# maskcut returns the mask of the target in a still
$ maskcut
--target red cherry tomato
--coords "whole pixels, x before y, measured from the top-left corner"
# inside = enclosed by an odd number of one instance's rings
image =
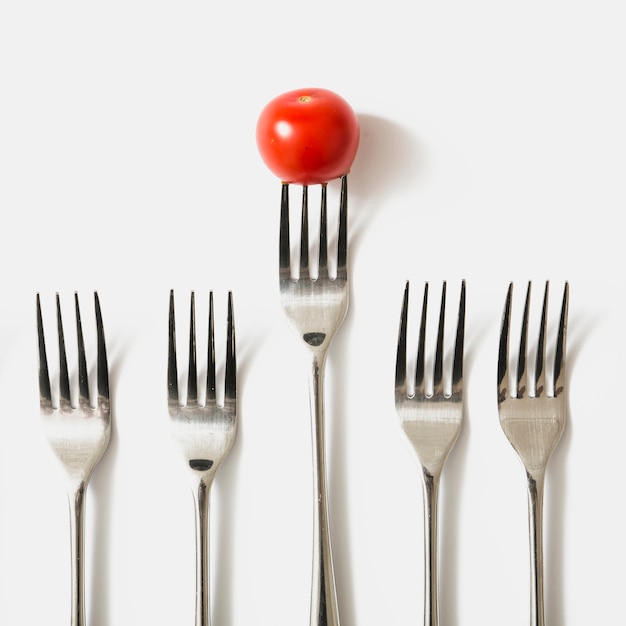
[[[268,103],[260,114],[256,129],[256,140],[261,157],[269,169],[284,182],[304,185],[325,183],[348,173],[356,155],[360,137],[359,123],[353,110],[345,100],[334,92],[325,89],[313,88],[295,90],[279,95]]]

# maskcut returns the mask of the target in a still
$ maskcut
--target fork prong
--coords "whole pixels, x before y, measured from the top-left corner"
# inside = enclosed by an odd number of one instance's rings
[[[192,290],[191,294],[190,311],[189,346],[188,380],[187,383],[187,406],[191,406],[197,404],[197,371],[196,348],[195,308],[195,294]]]
[[[547,323],[547,315],[549,291],[549,282],[546,281],[541,317],[539,333],[536,356],[535,371],[535,396],[539,397],[546,392],[545,361],[546,357],[546,344],[545,340]]]
[[[441,301],[440,308],[436,347],[433,378],[433,395],[439,395],[443,393],[443,361],[444,339],[445,314],[446,296],[446,283],[444,280],[442,287]]]
[[[290,245],[289,206],[289,183],[282,182],[281,199],[280,229],[279,242],[279,276],[281,280],[290,278],[291,273],[290,264],[290,258],[291,254]]]
[[[508,370],[509,348],[510,322],[513,283],[510,283],[508,289],[502,318],[499,345],[497,376],[497,383],[498,403],[503,402],[509,394],[508,389]]]
[[[304,185],[302,188],[302,201],[301,214],[300,261],[299,278],[309,278],[309,242],[308,197],[308,186]]]
[[[94,291],[94,302],[96,322],[97,346],[97,382],[98,402],[100,403],[109,399],[109,386],[108,367],[106,345],[100,303],[98,293]]]
[[[455,345],[453,360],[451,393],[455,395],[462,392],[463,364],[464,342],[465,314],[466,290],[465,280],[463,280],[461,286],[461,292],[460,296]]]
[[[175,319],[174,290],[170,290],[169,318],[169,331],[168,354],[168,402],[170,409],[177,408],[179,404],[178,381],[176,344]]]
[[[529,280],[526,296],[524,308],[520,339],[517,368],[517,387],[515,397],[521,398],[528,394],[527,383],[527,361],[528,339],[528,328],[531,292],[531,283]]]
[[[36,294],[36,301],[37,323],[38,336],[39,374],[40,405],[41,410],[46,412],[52,410],[52,404],[51,389],[47,359],[44,334],[41,308],[40,295]]]
[[[418,342],[416,363],[415,378],[414,395],[425,395],[425,347],[427,311],[429,284],[426,282],[424,286]]]
[[[213,292],[210,292],[209,297],[208,345],[207,356],[206,400],[206,405],[215,405],[216,401],[216,371],[215,352],[214,329],[214,315]]]
[[[406,281],[401,312],[398,336],[395,376],[395,388],[397,396],[407,396],[407,325],[408,311],[409,289],[409,281]]]
[[[227,340],[226,351],[225,374],[225,402],[234,402],[236,399],[236,346],[235,333],[234,310],[232,292],[228,292],[228,299],[227,324]]]
[[[344,175],[341,179],[340,204],[338,235],[337,258],[337,278],[347,280],[347,214],[348,202],[347,175]]]
[[[567,323],[568,313],[569,285],[566,281],[564,288],[557,339],[554,364],[553,387],[554,391],[553,394],[555,397],[561,394],[565,388],[565,372]]]
[[[79,393],[78,401],[80,406],[84,408],[89,406],[89,391],[88,374],[87,370],[84,340],[81,319],[78,293],[74,293],[77,340],[78,358],[78,371]]]
[[[59,400],[60,408],[67,410],[71,408],[71,399],[68,368],[67,361],[62,320],[60,300],[58,292],[56,295],[57,321],[57,326],[59,349],[59,388],[60,396]]]
[[[328,269],[328,253],[327,230],[327,185],[325,182],[321,188],[321,202],[320,221],[319,244],[319,255],[318,276],[321,278],[327,278],[329,274]]]

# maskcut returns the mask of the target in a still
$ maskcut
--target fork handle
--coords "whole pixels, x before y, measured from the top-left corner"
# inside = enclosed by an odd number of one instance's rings
[[[438,508],[439,476],[431,474],[427,469],[423,468],[422,476],[423,480],[424,514],[424,626],[438,626],[439,621],[438,614]]]
[[[86,484],[82,480],[76,487],[68,492],[68,498],[70,513],[71,568],[71,626],[85,626],[84,591],[84,509]]]
[[[313,354],[309,380],[312,427],[313,451],[314,503],[315,511],[313,527],[313,561],[310,626],[339,626],[339,619],[331,545],[326,484],[325,451],[325,435],[324,396],[323,392],[325,360],[325,354]]]
[[[195,523],[196,533],[196,615],[195,626],[210,626],[209,570],[209,500],[211,483],[203,478],[200,478],[194,488],[194,497],[196,517]]]
[[[543,499],[545,474],[541,472],[533,474],[527,473],[528,485],[529,527],[531,571],[531,617],[530,622],[531,626],[545,626],[544,607],[543,579]]]

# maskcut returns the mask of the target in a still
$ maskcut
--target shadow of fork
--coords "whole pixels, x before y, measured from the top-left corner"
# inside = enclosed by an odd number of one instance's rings
[[[466,461],[471,439],[471,419],[469,403],[466,403],[463,418],[463,428],[447,462],[446,472],[442,475],[441,528],[439,545],[440,563],[439,573],[441,593],[439,610],[441,623],[453,625],[459,623],[457,598],[459,593],[459,554],[463,547],[459,545],[460,528],[463,526],[461,504]],[[488,334],[489,325],[486,321],[479,327],[473,322],[466,330],[466,341],[464,353],[464,377],[471,382],[476,353],[474,346],[481,344],[484,336]]]
[[[339,610],[342,626],[356,623],[355,607],[355,595],[350,568],[352,551],[351,534],[352,523],[348,511],[340,507],[341,503],[347,502],[350,489],[347,478],[346,456],[344,451],[349,439],[347,435],[345,418],[348,413],[348,399],[345,393],[327,393],[329,423],[332,443],[328,450],[329,465],[332,469],[329,473],[329,494],[333,549],[335,560],[334,566]],[[347,371],[345,357],[350,344],[351,310],[349,306],[342,330],[334,337],[335,344],[329,355],[328,379],[333,381],[333,388],[341,390],[347,388]]]
[[[109,607],[110,606],[111,554],[114,547],[111,543],[111,525],[114,500],[113,470],[118,456],[119,446],[116,425],[116,396],[115,391],[118,387],[123,356],[119,354],[114,341],[108,340],[109,360],[109,375],[111,391],[112,417],[113,421],[109,445],[91,480],[88,495],[90,499],[89,515],[92,520],[93,549],[88,562],[91,569],[91,592],[88,599],[89,609],[88,623],[94,626],[110,626],[111,622]],[[123,351],[128,351],[128,343]]]
[[[563,529],[566,522],[567,488],[568,475],[566,469],[566,462],[571,448],[576,416],[572,414],[568,397],[568,417],[562,437],[551,459],[546,481],[549,494],[546,504],[547,511],[546,527],[547,543],[546,547],[547,559],[545,576],[546,592],[546,623],[561,624],[565,622],[565,590],[563,577],[565,552],[565,542]],[[567,369],[568,389],[572,388],[569,382],[582,346],[590,337],[597,325],[595,320],[586,320],[584,329],[580,319],[574,315],[570,315],[568,326],[568,340]]]
[[[240,467],[239,458],[246,416],[239,401],[238,408],[238,433],[229,456],[224,462],[220,472],[220,477],[214,485],[216,503],[219,502],[219,507],[212,505],[220,515],[213,518],[210,525],[215,529],[215,536],[220,540],[212,543],[211,549],[215,556],[212,580],[213,593],[211,622],[218,624],[229,624],[233,622],[233,607],[236,601],[235,594],[235,572],[232,565],[236,539],[234,531],[237,516],[235,499],[227,496],[236,493]],[[239,341],[237,347],[237,377],[239,389],[245,388],[245,382],[250,360],[248,346]],[[262,346],[256,345],[254,351],[260,350]],[[218,378],[222,378],[224,374],[218,371]]]

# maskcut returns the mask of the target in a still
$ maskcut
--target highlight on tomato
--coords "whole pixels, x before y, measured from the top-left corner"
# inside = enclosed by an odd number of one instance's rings
[[[308,88],[289,91],[274,98],[263,108],[257,122],[256,133],[257,146],[264,163],[282,182],[306,185],[325,183],[349,173],[357,152],[360,138],[360,130],[357,116],[346,100],[330,90],[318,88]]]

